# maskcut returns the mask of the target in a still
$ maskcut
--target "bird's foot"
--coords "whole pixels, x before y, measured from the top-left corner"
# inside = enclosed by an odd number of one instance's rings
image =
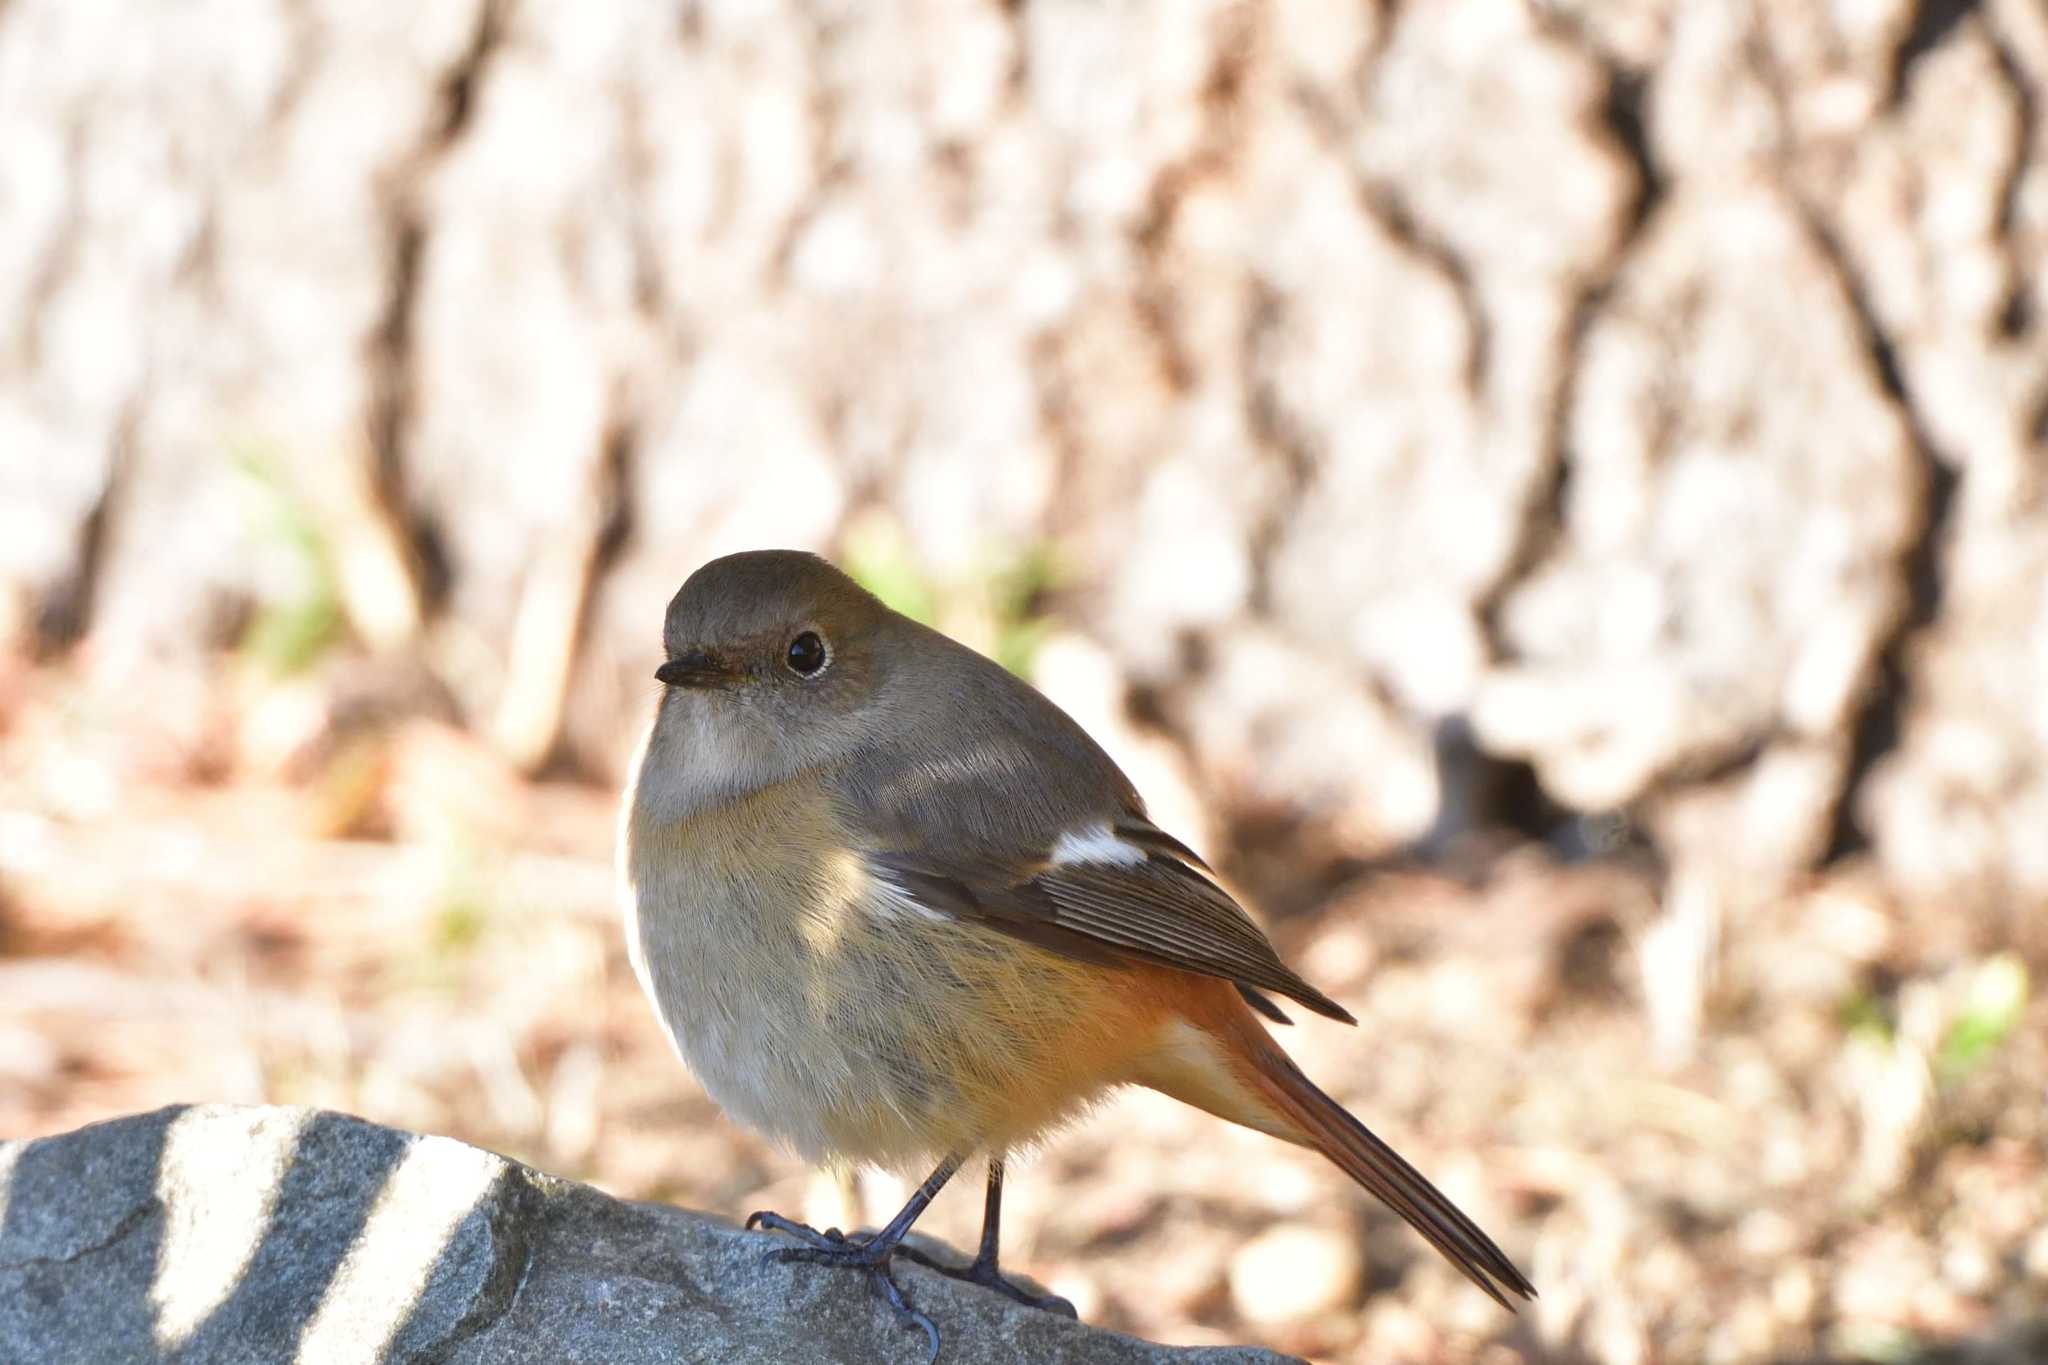
[[[763,1228],[793,1236],[814,1248],[827,1249],[843,1247],[849,1244],[847,1236],[835,1227],[820,1231],[767,1209],[751,1213],[743,1225],[749,1231]]]
[[[868,1276],[871,1287],[887,1301],[900,1323],[923,1332],[928,1345],[927,1365],[937,1361],[941,1337],[933,1320],[911,1304],[891,1271],[891,1259],[899,1250],[911,1254],[895,1240],[885,1241],[877,1234],[847,1236],[835,1227],[821,1232],[772,1212],[762,1211],[750,1215],[745,1226],[750,1230],[760,1227],[794,1236],[804,1245],[774,1249],[765,1259],[783,1263],[806,1263],[861,1270]]]
[[[1070,1301],[1058,1295],[1035,1293],[1018,1281],[1002,1274],[993,1260],[978,1259],[966,1266],[951,1265],[912,1246],[905,1245],[898,1248],[897,1254],[948,1277],[978,1285],[998,1292],[1026,1306],[1047,1311],[1077,1320],[1077,1310]]]

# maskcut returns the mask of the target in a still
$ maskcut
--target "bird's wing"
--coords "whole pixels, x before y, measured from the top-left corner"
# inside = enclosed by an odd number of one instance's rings
[[[1286,1017],[1262,992],[1271,990],[1329,1018],[1355,1023],[1353,1016],[1282,963],[1265,934],[1193,852],[1137,814],[1061,831],[1037,849],[960,851],[937,848],[912,836],[885,841],[866,855],[871,870],[930,909],[979,923],[1063,955],[1096,962],[1145,961],[1234,982],[1254,1009],[1283,1023]]]

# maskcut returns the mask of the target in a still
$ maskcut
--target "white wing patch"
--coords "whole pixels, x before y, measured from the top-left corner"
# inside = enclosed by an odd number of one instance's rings
[[[1100,822],[1077,829],[1063,832],[1055,842],[1050,855],[1052,864],[1056,866],[1079,864],[1104,864],[1132,866],[1144,863],[1149,856],[1144,850],[1117,837],[1108,822]]]
[[[882,919],[895,920],[914,918],[937,922],[951,922],[954,917],[946,912],[929,907],[906,888],[870,869],[868,881],[872,894],[863,899],[863,908]]]

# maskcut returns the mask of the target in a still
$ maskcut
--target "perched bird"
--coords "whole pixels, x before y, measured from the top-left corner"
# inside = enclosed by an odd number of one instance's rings
[[[939,1334],[890,1274],[893,1256],[931,1261],[900,1243],[916,1217],[968,1157],[988,1154],[987,1206],[979,1255],[967,1269],[938,1269],[1051,1308],[998,1271],[1003,1154],[1037,1138],[1116,1086],[1145,1085],[1223,1118],[1317,1150],[1382,1200],[1502,1306],[1534,1289],[1489,1237],[1395,1152],[1310,1082],[1278,1047],[1258,1018],[1287,1022],[1274,995],[1338,1021],[1355,1019],[1288,967],[1195,851],[1150,822],[1138,792],[1107,755],[1053,703],[989,659],[891,610],[823,559],[791,551],[758,551],[718,558],[695,571],[667,607],[659,711],[637,762],[621,821],[620,861],[629,948],[636,971],[681,1057],[727,1114],[814,1159],[935,1170],[887,1227],[866,1236],[816,1231],[769,1212],[748,1219],[797,1238],[778,1258],[860,1269],[937,1356]]]

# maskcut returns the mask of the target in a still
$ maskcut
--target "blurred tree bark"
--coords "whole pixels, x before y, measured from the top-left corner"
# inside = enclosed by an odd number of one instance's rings
[[[363,647],[425,658],[471,722],[529,766],[556,755],[616,776],[647,700],[661,604],[695,563],[745,545],[836,546],[851,518],[887,515],[936,582],[983,573],[990,551],[1057,550],[1074,621],[1097,638],[1225,807],[1295,809],[1369,844],[1536,815],[1465,770],[1530,771],[1564,813],[1626,810],[1689,886],[1724,907],[1866,847],[1906,894],[2039,904],[2048,891],[2048,353],[2048,12],[2024,0],[1959,4],[1193,3],[592,4],[11,1],[0,5],[0,570],[19,651],[80,651],[108,684],[196,672],[256,614],[332,607]]]

